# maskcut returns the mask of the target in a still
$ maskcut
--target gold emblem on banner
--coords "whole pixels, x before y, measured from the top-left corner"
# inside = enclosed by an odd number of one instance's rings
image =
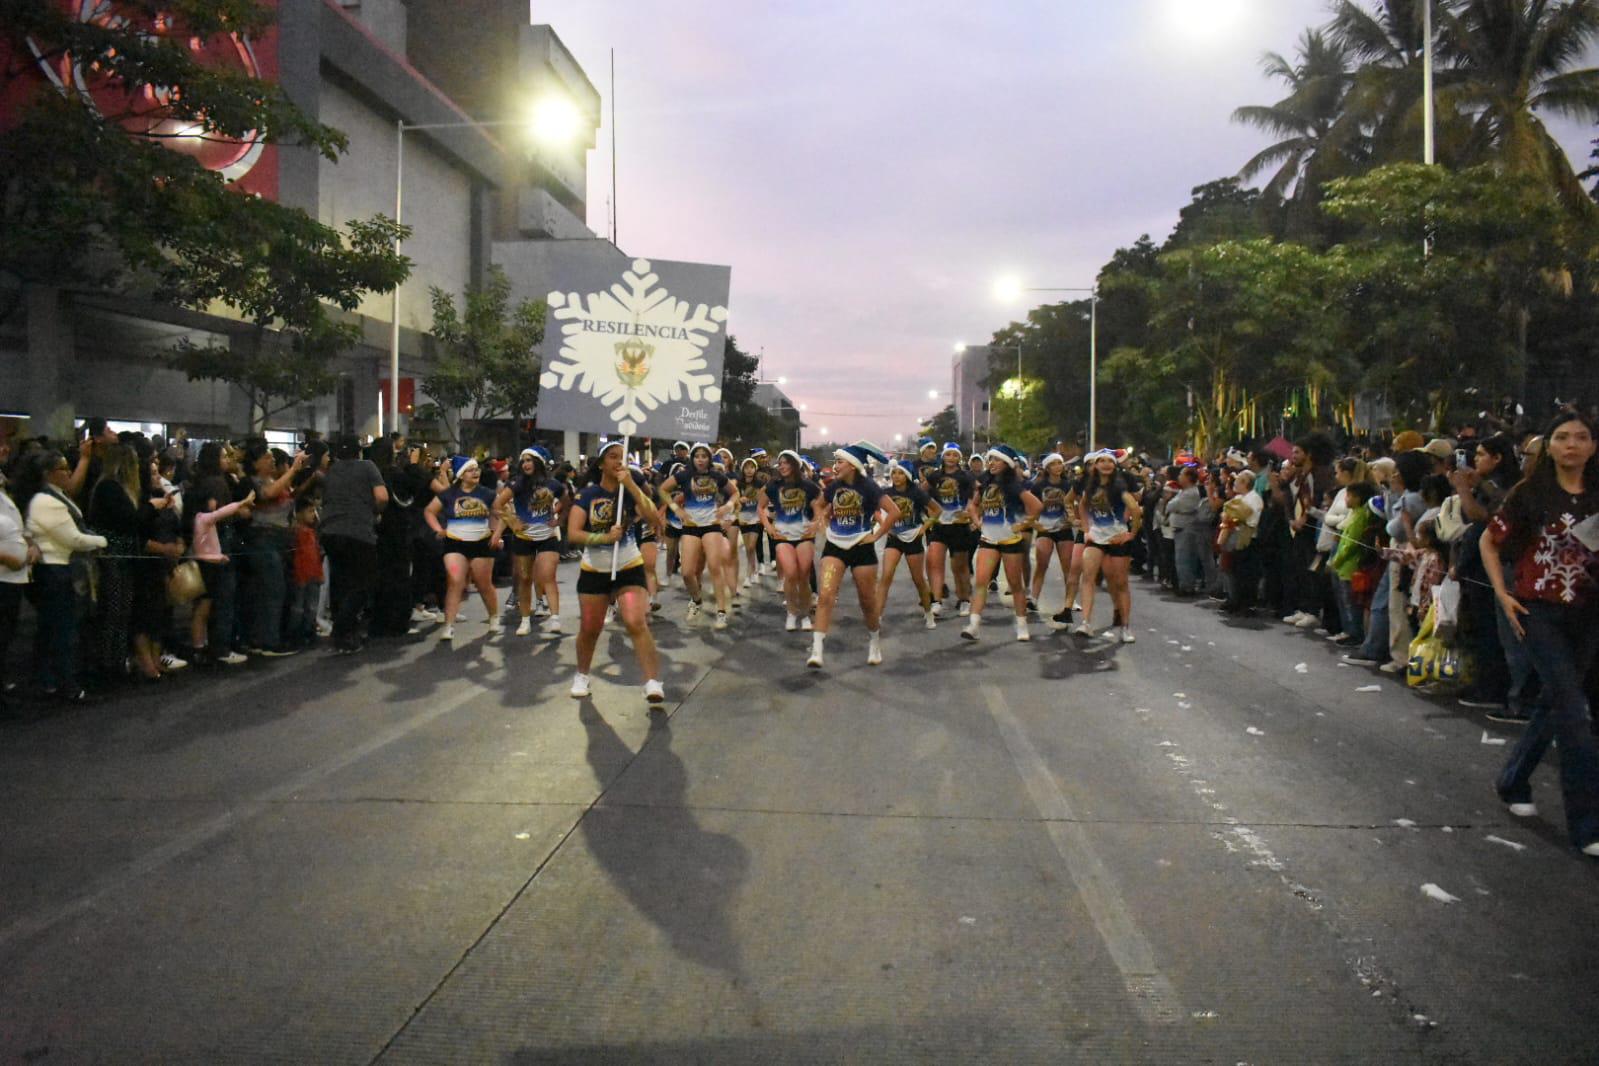
[[[617,355],[616,372],[621,382],[630,387],[637,387],[643,384],[651,372],[650,359],[654,352],[654,346],[634,339],[614,344]]]

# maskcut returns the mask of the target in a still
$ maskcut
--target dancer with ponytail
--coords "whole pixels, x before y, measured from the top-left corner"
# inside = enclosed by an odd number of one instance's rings
[[[676,472],[661,485],[660,499],[682,519],[679,550],[685,587],[691,598],[686,620],[693,621],[699,617],[702,607],[702,576],[708,571],[716,601],[717,612],[713,629],[727,629],[733,592],[731,550],[721,524],[736,502],[737,490],[729,479],[714,468],[712,448],[701,442],[691,448],[688,469]]]
[[[1091,622],[1098,577],[1103,570],[1114,607],[1112,627],[1107,631],[1110,639],[1132,644],[1136,639],[1130,623],[1131,597],[1128,581],[1133,545],[1142,517],[1142,510],[1131,483],[1120,469],[1114,452],[1103,450],[1086,457],[1086,472],[1080,492],[1080,522],[1085,534],[1085,546],[1079,592],[1082,608],[1082,619],[1072,631],[1076,635],[1093,636]]]
[[[883,615],[894,576],[901,559],[905,560],[917,593],[926,629],[936,629],[936,617],[931,608],[932,598],[926,572],[925,532],[936,521],[941,509],[917,484],[916,466],[909,461],[895,462],[890,469],[891,485],[884,493],[885,498],[898,512],[898,520],[884,543],[883,568],[878,587],[878,616]]]
[[[970,560],[975,538],[968,507],[972,494],[973,480],[965,469],[962,450],[957,443],[949,442],[944,445],[940,454],[941,466],[923,475],[922,487],[940,508],[938,522],[929,529],[926,566],[928,570],[935,618],[943,615],[945,592],[945,561],[947,556],[953,576],[960,616],[968,613],[971,594]]]
[[[503,632],[503,622],[499,615],[492,577],[495,553],[501,548],[501,520],[495,508],[495,495],[481,484],[481,471],[476,460],[466,456],[456,456],[449,460],[448,470],[450,485],[430,502],[424,512],[424,519],[443,545],[444,564],[448,579],[445,600],[445,623],[441,635],[442,641],[453,642],[455,624],[469,579],[481,596],[488,618],[488,635],[495,636]]]
[[[849,569],[854,581],[868,637],[867,665],[878,665],[882,662],[877,593],[877,555],[874,545],[900,520],[898,512],[867,473],[867,461],[887,462],[887,456],[873,446],[862,442],[835,450],[834,479],[825,489],[819,519],[827,526],[813,643],[807,667],[820,668],[824,663],[824,646],[844,572]]]
[[[1032,638],[1027,627],[1026,586],[1022,563],[1028,548],[1025,534],[1041,511],[1043,506],[1021,479],[1022,458],[1016,450],[1004,444],[996,444],[987,454],[987,469],[969,507],[972,524],[981,529],[970,617],[960,636],[968,640],[977,640],[990,583],[1003,562],[1014,610],[1015,640],[1026,642]]]
[[[761,522],[772,540],[786,607],[785,631],[811,631],[812,577],[815,531],[818,525],[821,490],[806,474],[804,460],[796,451],[786,450],[779,454],[776,475],[766,485],[761,512]]]
[[[560,555],[560,518],[570,500],[566,485],[550,477],[550,456],[542,447],[534,446],[520,452],[515,473],[495,496],[494,511],[512,532],[513,571],[520,622],[515,635],[530,635],[535,604],[542,599],[549,613],[539,627],[545,634],[558,635],[561,631],[557,571]]]

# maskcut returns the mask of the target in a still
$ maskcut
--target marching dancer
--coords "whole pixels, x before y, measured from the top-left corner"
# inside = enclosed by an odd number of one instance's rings
[[[761,575],[760,550],[764,532],[761,522],[761,501],[764,496],[765,480],[760,472],[758,460],[753,455],[740,463],[736,487],[739,499],[737,521],[748,570],[740,587],[747,589]]]
[[[1142,510],[1129,480],[1119,467],[1114,452],[1102,450],[1087,457],[1086,471],[1080,492],[1080,523],[1085,533],[1085,545],[1079,585],[1082,619],[1072,631],[1076,635],[1093,636],[1091,621],[1098,577],[1102,569],[1114,608],[1113,625],[1107,632],[1112,639],[1131,644],[1136,639],[1130,623],[1131,599],[1128,577],[1133,545],[1142,517]]]
[[[488,630],[491,637],[503,631],[503,622],[498,613],[493,576],[494,555],[501,547],[501,521],[495,509],[495,495],[481,484],[481,471],[476,460],[466,456],[456,456],[449,461],[450,485],[430,502],[424,512],[424,519],[443,545],[444,564],[448,578],[445,601],[445,623],[441,635],[443,641],[453,641],[455,624],[469,578],[480,594],[488,616]]]
[[[515,588],[520,620],[516,635],[529,635],[536,601],[540,599],[550,612],[540,626],[542,632],[558,635],[561,631],[557,569],[560,556],[560,518],[570,500],[567,486],[549,476],[550,455],[539,446],[524,449],[519,456],[516,471],[495,496],[494,511],[511,531]]]
[[[868,637],[867,665],[879,665],[882,660],[876,587],[878,557],[874,545],[895,525],[900,515],[867,473],[867,461],[887,462],[887,457],[873,446],[859,443],[835,450],[834,480],[825,488],[817,520],[827,526],[812,650],[806,666],[819,669],[824,663],[824,646],[844,572],[847,568],[853,577]]]
[[[958,444],[951,442],[943,445],[940,468],[924,476],[922,488],[940,508],[938,521],[929,532],[926,564],[930,579],[934,617],[942,615],[946,590],[944,571],[946,556],[953,576],[960,616],[968,613],[971,594],[970,560],[975,537],[968,510],[973,481],[963,466],[963,454]]]
[[[655,522],[657,510],[628,467],[621,440],[604,445],[595,461],[596,475],[569,508],[568,527],[570,542],[584,549],[577,585],[580,607],[580,628],[577,638],[577,670],[569,695],[584,699],[590,694],[590,674],[595,648],[609,609],[614,603],[633,646],[638,665],[645,678],[644,691],[649,704],[661,704],[666,696],[659,675],[659,656],[648,624],[647,587],[643,556],[634,538],[635,518]]]
[[[781,578],[787,612],[785,630],[812,630],[810,611],[813,594],[812,577],[815,532],[817,524],[816,505],[822,490],[808,477],[804,461],[797,452],[786,450],[779,455],[776,475],[766,485],[760,519],[775,546],[774,553]]]
[[[927,630],[936,628],[936,617],[931,608],[932,598],[926,574],[925,533],[936,522],[941,509],[936,501],[932,501],[916,482],[916,468],[911,462],[897,462],[890,469],[891,486],[884,492],[885,499],[898,511],[898,520],[884,543],[883,569],[878,588],[878,616],[882,617],[897,567],[903,557],[917,591]]]
[[[737,490],[728,478],[714,469],[712,448],[700,442],[691,448],[689,468],[675,473],[660,487],[660,498],[682,518],[679,549],[685,587],[692,598],[686,618],[691,621],[699,617],[702,604],[701,575],[708,570],[715,594],[717,611],[713,629],[727,629],[732,597],[731,550],[721,524],[736,504]],[[681,491],[681,503],[675,495]]]
[[[1040,464],[1040,473],[1028,488],[1043,506],[1036,521],[1035,562],[1029,599],[1029,610],[1037,610],[1051,559],[1058,556],[1063,579],[1067,583],[1065,607],[1069,611],[1075,589],[1070,587],[1073,550],[1071,510],[1073,488],[1067,476],[1065,460],[1059,453],[1051,453]]]
[[[1026,589],[1022,563],[1028,548],[1025,533],[1042,509],[1041,503],[1020,478],[1021,455],[1007,445],[997,444],[988,453],[987,469],[977,493],[969,505],[972,523],[981,528],[971,613],[961,637],[976,641],[990,584],[1002,561],[1014,608],[1016,640],[1031,640],[1027,626]]]

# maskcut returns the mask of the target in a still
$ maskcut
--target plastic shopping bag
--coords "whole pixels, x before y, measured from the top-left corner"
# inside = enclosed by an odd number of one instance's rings
[[[1409,661],[1406,676],[1408,686],[1415,687],[1435,682],[1440,680],[1441,661],[1448,650],[1447,644],[1435,635],[1437,605],[1436,600],[1430,607],[1418,632],[1409,647]]]
[[[1437,612],[1435,629],[1438,637],[1446,642],[1452,643],[1457,629],[1459,608],[1461,600],[1461,585],[1454,577],[1446,577],[1433,589],[1433,604]]]

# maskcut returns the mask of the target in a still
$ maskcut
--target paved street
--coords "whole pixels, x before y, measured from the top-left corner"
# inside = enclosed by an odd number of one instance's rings
[[[670,589],[655,628],[668,663],[668,714],[648,715],[623,635],[602,638],[592,703],[569,700],[573,637],[485,640],[475,612],[453,653],[433,641],[375,646],[363,657],[310,655],[182,682],[52,718],[1,726],[0,1060],[392,1063],[577,1061],[1594,1062],[1599,1023],[1594,1004],[1596,867],[1565,846],[1552,765],[1537,775],[1541,819],[1521,823],[1500,809],[1490,785],[1510,731],[1381,678],[1340,664],[1328,643],[1259,622],[1224,625],[1212,611],[1137,587],[1137,645],[1110,648],[1036,630],[1032,645],[1014,644],[998,613],[976,647],[959,642],[955,622],[924,632],[902,576],[886,630],[884,667],[867,668],[858,617],[848,597],[822,673],[805,671],[806,635],[783,633],[777,594],[758,593],[728,633],[682,624],[682,592]]]

